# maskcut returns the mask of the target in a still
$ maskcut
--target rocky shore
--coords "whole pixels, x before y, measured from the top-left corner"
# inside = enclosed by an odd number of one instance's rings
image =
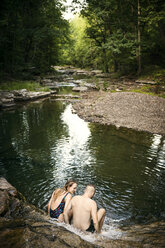
[[[141,131],[145,131],[165,135],[165,99],[155,96],[154,96],[132,92],[119,92],[113,93],[101,91],[97,92],[90,92],[82,94],[82,99],[78,102],[74,103],[73,107],[76,111],[78,115],[86,121],[99,123],[101,124],[114,125],[119,128],[120,127],[124,127],[133,129]]]
[[[43,98],[49,97],[51,95],[55,93],[54,91],[50,92],[36,92],[28,91],[25,89],[20,89],[22,90],[4,91],[0,91],[0,109],[12,108],[13,107],[19,102],[24,102],[37,100]]]

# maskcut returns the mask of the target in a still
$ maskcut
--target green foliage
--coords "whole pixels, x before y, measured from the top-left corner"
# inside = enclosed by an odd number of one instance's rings
[[[92,0],[83,1],[81,14],[85,18],[86,22],[85,34],[86,34],[85,38],[88,38],[88,44],[83,37],[88,53],[83,53],[82,52],[81,62],[93,48],[93,57],[88,56],[88,57],[86,63],[92,65],[93,67],[102,69],[106,72],[114,70],[115,72],[119,71],[123,73],[136,73],[140,65],[139,58],[140,57],[143,71],[147,65],[148,66],[155,65],[164,66],[165,56],[165,2],[161,0],[154,0],[150,1],[140,0],[130,0],[126,1],[116,0],[104,0],[100,1]],[[88,46],[90,42],[92,45],[92,49]],[[74,57],[74,49],[73,51],[72,57]],[[74,0],[75,3],[79,1]]]
[[[16,75],[31,71],[31,67],[35,67],[35,73],[47,72],[51,67],[53,65],[57,64],[59,60],[61,44],[66,40],[68,28],[68,24],[66,20],[63,19],[62,14],[63,7],[60,3],[60,0],[21,0],[12,1],[10,0],[1,0],[0,3],[0,55],[0,72],[5,74]]]
[[[0,90],[9,91],[14,90],[27,89],[29,91],[50,91],[48,87],[41,87],[40,83],[39,83],[32,81],[11,81],[7,82],[0,84]]]
[[[85,31],[87,24],[86,20],[84,18],[77,16],[72,20],[70,22],[70,38],[68,44],[65,45],[63,50],[62,63],[65,64],[71,64],[78,67],[86,67],[91,66],[91,57],[93,50],[93,48],[90,40],[86,37],[85,32]]]

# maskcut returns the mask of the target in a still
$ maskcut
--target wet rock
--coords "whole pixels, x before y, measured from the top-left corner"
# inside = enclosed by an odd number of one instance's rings
[[[99,78],[110,78],[111,75],[108,73],[99,73],[101,74],[97,74],[96,77]]]
[[[47,97],[52,93],[48,92],[32,92],[25,90],[22,90],[18,91],[14,91],[14,100],[17,101],[24,101],[35,100],[41,98]]]
[[[62,95],[59,94],[57,95],[56,96],[56,97],[66,99],[77,99],[81,97],[79,95],[75,95],[67,94],[68,95],[60,94]]]
[[[15,106],[14,99],[14,94],[9,92],[10,91],[0,91],[0,108],[11,108]]]
[[[94,75],[101,74],[102,74],[102,71],[100,70],[93,70],[91,71]]]
[[[54,95],[58,92],[55,90],[51,90],[50,93],[52,95]]]
[[[13,90],[14,97],[15,96],[24,96],[28,93],[27,89],[22,89],[20,90]]]
[[[0,216],[3,216],[7,211],[9,207],[9,198],[7,192],[5,191],[0,190]]]
[[[0,190],[3,191],[7,191],[8,194],[12,196],[16,196],[17,195],[17,191],[15,187],[12,186],[5,178],[1,177],[0,178]]]
[[[52,82],[52,80],[50,79],[43,79],[42,81],[41,79],[41,84],[46,85],[53,83]]]
[[[137,80],[135,81],[136,83],[145,84],[153,85],[157,84],[157,82],[148,80]]]
[[[42,85],[48,87],[49,89],[53,89],[58,88],[58,82],[50,80],[51,79],[46,79],[42,81]]]
[[[11,99],[14,97],[13,93],[12,93],[9,91],[0,91],[0,98]]]
[[[82,86],[78,87],[74,87],[72,90],[76,92],[84,92],[88,90],[88,88],[84,86],[80,87]]]
[[[93,90],[98,90],[98,88],[95,84],[85,83],[84,82],[84,87],[86,87]]]

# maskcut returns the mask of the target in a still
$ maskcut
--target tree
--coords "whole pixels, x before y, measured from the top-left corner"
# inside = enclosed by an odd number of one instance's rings
[[[0,71],[13,75],[22,73],[33,66],[38,73],[44,72],[50,69],[52,65],[58,64],[61,44],[65,41],[67,35],[68,25],[67,21],[63,19],[62,15],[63,7],[59,0],[15,0],[17,1],[9,0],[1,0],[0,5],[0,15],[1,19],[0,24],[0,51],[1,55],[0,60]]]
[[[130,72],[137,72],[139,75],[146,65],[156,64],[163,65],[165,57],[165,45],[164,47],[165,39],[165,3],[161,0],[152,0],[148,1],[142,0],[128,0],[124,1],[120,0],[104,0],[100,1],[92,0],[83,1],[81,14],[87,19],[88,23],[86,28],[86,32],[89,38],[94,41],[100,52],[98,55],[101,59],[100,67],[104,62],[104,71],[107,71],[112,68],[116,71],[121,71],[125,73]],[[78,2],[77,0],[73,2]]]

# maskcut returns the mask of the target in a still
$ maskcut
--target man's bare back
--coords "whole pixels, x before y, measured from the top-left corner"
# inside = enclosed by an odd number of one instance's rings
[[[97,213],[97,208],[96,204],[92,199],[84,197],[85,196],[76,196],[73,198],[72,205],[72,209],[74,214],[73,215],[73,225],[77,228],[81,229],[82,230],[86,230],[88,229],[90,225],[91,219],[92,218],[94,222],[97,222],[94,212],[92,217],[92,212],[96,211],[95,212]]]
[[[97,211],[97,205],[95,201],[91,199],[93,196],[95,192],[95,190],[94,186],[88,185],[85,190],[84,194],[81,197],[80,195],[73,197],[71,201],[70,202],[70,206],[69,204],[68,209],[64,215],[64,216],[66,223],[69,223],[67,212],[68,211],[72,208],[73,216],[73,225],[77,228],[84,231],[91,231],[91,232],[95,231],[100,232],[102,227],[105,215],[105,210],[103,209],[99,209],[101,210]],[[91,220],[93,221],[92,226],[91,225]]]

